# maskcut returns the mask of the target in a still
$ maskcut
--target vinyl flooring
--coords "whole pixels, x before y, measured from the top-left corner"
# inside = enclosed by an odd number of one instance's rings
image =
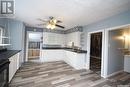
[[[100,75],[101,73],[101,59],[95,58],[94,57],[90,57],[90,69],[96,73]]]
[[[99,75],[94,72],[90,70],[76,70],[64,62],[60,61],[55,61],[57,62],[40,63],[36,62],[30,62],[24,63],[22,67],[18,70],[11,82],[9,86],[12,87],[130,87],[130,74],[125,72],[119,73],[119,74],[106,79],[105,78],[101,78],[100,75]]]

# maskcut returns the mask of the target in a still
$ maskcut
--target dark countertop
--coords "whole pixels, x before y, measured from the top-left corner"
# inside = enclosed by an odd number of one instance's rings
[[[85,50],[81,50],[75,49],[64,47],[42,47],[42,49],[53,50],[57,50],[61,49],[73,52],[78,53],[87,53],[87,51]]]
[[[22,50],[6,50],[8,51],[0,52],[0,60],[4,60],[9,58],[21,51]]]

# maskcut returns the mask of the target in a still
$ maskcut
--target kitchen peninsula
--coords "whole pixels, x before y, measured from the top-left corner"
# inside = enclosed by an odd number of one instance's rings
[[[71,66],[76,69],[85,69],[86,61],[86,54],[87,52],[88,51],[75,49],[63,47],[43,47],[41,51],[41,61],[43,62],[58,61],[64,61]]]

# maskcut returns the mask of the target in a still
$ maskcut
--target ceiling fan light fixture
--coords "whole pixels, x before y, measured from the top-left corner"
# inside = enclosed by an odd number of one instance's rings
[[[51,25],[51,29],[55,29],[56,26],[55,25]]]
[[[61,25],[58,23],[62,23],[62,21],[58,20],[51,16],[51,18],[50,16],[48,22],[47,20],[39,19],[37,19],[43,22],[43,25],[46,25],[46,28],[49,29],[55,29],[56,27],[63,28],[65,27]],[[41,25],[41,24],[40,23],[40,25]]]
[[[51,28],[51,24],[47,24],[46,28],[50,29]]]
[[[53,19],[54,24],[58,23],[57,22],[57,20],[55,19]]]
[[[48,24],[46,27],[46,28],[51,29],[55,29],[56,26],[51,24]]]

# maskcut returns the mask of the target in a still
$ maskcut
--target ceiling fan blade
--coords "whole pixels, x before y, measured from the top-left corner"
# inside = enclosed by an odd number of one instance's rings
[[[57,20],[57,23],[62,23],[62,21],[61,20]]]
[[[48,17],[51,19],[54,19],[54,17],[52,16]]]
[[[37,20],[44,22],[48,22],[48,20],[44,20],[39,18]]]
[[[38,24],[36,25],[41,26],[45,25],[47,24]]]
[[[56,26],[61,28],[65,28],[66,27],[56,24]]]

